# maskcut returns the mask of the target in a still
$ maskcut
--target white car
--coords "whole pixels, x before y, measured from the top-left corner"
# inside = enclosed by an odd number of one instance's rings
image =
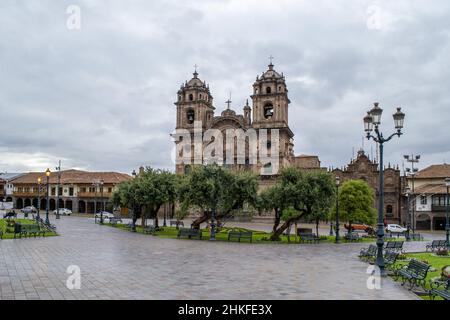
[[[72,213],[72,211],[68,209],[64,208],[60,208],[59,210],[59,214],[62,215],[66,215],[70,216]],[[57,214],[57,210],[54,210],[53,213],[54,214],[56,215]]]
[[[104,212],[100,212],[95,214],[95,218],[101,219],[99,218],[103,217],[103,219],[109,219],[114,218],[114,214],[111,213],[106,211],[102,211]]]
[[[402,233],[407,231],[407,228],[401,227],[400,225],[394,224],[388,224],[386,228],[386,231],[393,233]]]
[[[30,214],[37,213],[37,209],[33,206],[28,206],[22,209],[21,210],[22,213],[26,214]]]

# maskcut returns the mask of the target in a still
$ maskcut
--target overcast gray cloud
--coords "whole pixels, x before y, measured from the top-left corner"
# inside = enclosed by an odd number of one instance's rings
[[[450,160],[449,130],[450,110],[449,86],[450,78],[450,2],[445,0],[351,1],[286,1],[238,0],[222,1],[14,1],[2,0],[0,4],[0,104],[1,113],[0,171],[42,170],[62,159],[64,166],[96,170],[115,170],[127,172],[141,164],[173,169],[171,160],[172,142],[169,135],[175,127],[175,105],[176,93],[181,83],[191,78],[194,64],[199,64],[200,78],[209,82],[218,113],[225,107],[224,102],[232,90],[233,108],[240,110],[251,93],[251,86],[256,76],[266,69],[269,55],[273,55],[276,70],[286,75],[290,98],[290,125],[295,134],[295,154],[318,154],[324,166],[344,166],[362,144],[362,118],[373,102],[379,101],[385,112],[383,130],[393,131],[392,115],[395,106],[402,106],[406,114],[405,135],[400,139],[396,138],[386,146],[386,161],[401,165],[403,153],[420,153],[423,157],[421,166]],[[74,4],[81,8],[81,30],[70,30],[66,27],[68,6]],[[365,140],[365,147],[368,152],[375,147]]]

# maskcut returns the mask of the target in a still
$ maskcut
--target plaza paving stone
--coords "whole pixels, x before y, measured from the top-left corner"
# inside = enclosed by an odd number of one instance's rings
[[[361,247],[368,244],[343,244],[295,245],[234,243],[168,239],[133,233],[94,224],[93,219],[74,217],[62,217],[62,219],[51,221],[57,225],[60,236],[47,238],[4,240],[0,241],[0,299],[7,299],[188,299],[383,299],[418,299],[414,295],[389,279],[383,279],[381,290],[367,290],[367,264],[359,261],[357,255]],[[81,290],[71,290],[66,287],[67,274],[66,270],[71,264],[81,267]]]

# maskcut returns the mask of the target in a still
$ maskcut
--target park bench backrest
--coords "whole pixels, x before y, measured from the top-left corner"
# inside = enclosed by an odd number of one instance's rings
[[[402,241],[393,242],[395,243],[395,248],[398,249],[402,249],[403,247],[404,242]]]
[[[394,241],[390,241],[386,243],[386,247],[384,248],[389,249],[395,249],[396,247],[396,243]]]
[[[427,274],[430,267],[430,265],[414,259],[412,259],[409,264],[408,267],[409,270],[415,273],[418,277],[423,278],[425,278]]]
[[[399,254],[397,252],[387,251],[385,255],[385,262],[391,264],[395,263]]]

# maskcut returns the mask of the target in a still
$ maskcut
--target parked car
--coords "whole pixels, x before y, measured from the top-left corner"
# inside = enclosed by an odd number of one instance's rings
[[[72,211],[68,209],[64,208],[60,208],[59,210],[59,214],[62,215],[66,215],[70,216],[72,213]],[[56,215],[57,214],[57,210],[54,210],[53,213],[54,214]]]
[[[351,226],[352,230],[350,231],[363,231],[370,235],[376,234],[375,233],[375,231],[373,227],[365,224],[352,224]],[[345,229],[347,229],[348,231],[349,227],[348,224],[344,224]]]
[[[104,212],[100,212],[95,214],[95,218],[96,218],[100,219],[101,217],[102,215],[103,217],[103,219],[109,219],[114,218],[114,214],[111,213],[106,211],[102,211]]]
[[[37,213],[37,209],[33,206],[28,206],[22,209],[21,210],[22,213],[26,214],[30,214]]]
[[[10,211],[6,213],[3,216],[4,219],[11,218],[16,218],[17,216],[17,215],[14,211]]]
[[[394,224],[388,224],[386,228],[387,233],[388,232],[395,233],[402,233],[407,231],[407,228],[401,227],[400,225]]]

